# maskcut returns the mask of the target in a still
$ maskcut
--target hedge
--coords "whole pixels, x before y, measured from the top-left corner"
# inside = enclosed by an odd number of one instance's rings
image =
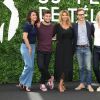
[[[81,0],[81,4],[79,5],[77,4],[76,0],[61,0],[61,2],[55,5],[52,2],[51,4],[51,0],[46,4],[41,4],[40,5],[39,0],[14,0],[16,8],[18,9],[19,13],[20,21],[19,26],[15,35],[10,41],[7,40],[8,36],[8,29],[9,23],[11,12],[4,6],[2,2],[5,0],[0,0],[0,27],[2,23],[5,22],[4,36],[3,40],[4,39],[3,43],[0,43],[0,82],[1,84],[10,83],[14,83],[18,82],[20,74],[21,74],[23,67],[24,64],[21,57],[20,51],[20,47],[22,40],[22,27],[25,21],[26,15],[30,9],[34,9],[38,10],[39,6],[45,6],[49,8],[53,7],[51,6],[56,6],[60,8],[60,10],[69,8],[84,7],[86,4],[89,9],[93,8],[95,11],[94,15],[98,12],[100,8],[100,4],[98,5],[91,5],[89,4],[89,0]],[[38,69],[36,61],[36,56],[35,58],[35,71],[33,79],[34,82],[38,82],[40,78],[40,74]],[[54,69],[53,71],[54,66],[54,62],[55,58],[54,59],[55,49],[55,42],[53,42],[53,49],[52,58],[50,64],[50,72],[53,73],[54,73]],[[77,61],[75,56],[74,58],[74,80],[78,80],[78,66]],[[95,78],[93,74],[93,79]],[[87,18],[90,19],[90,17]]]

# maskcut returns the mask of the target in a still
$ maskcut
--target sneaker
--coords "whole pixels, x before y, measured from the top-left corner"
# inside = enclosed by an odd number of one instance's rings
[[[41,91],[46,92],[47,90],[47,89],[45,85],[46,84],[41,84],[40,86],[40,90],[43,90]]]
[[[100,92],[100,85],[97,89],[97,92]]]
[[[91,85],[87,85],[89,86],[87,88],[89,92],[94,92],[94,90]]]
[[[75,90],[81,90],[85,88],[85,86],[82,82],[78,87],[75,88]]]
[[[54,77],[52,75],[51,78],[47,83],[47,87],[48,85],[50,89],[53,89],[54,87]]]

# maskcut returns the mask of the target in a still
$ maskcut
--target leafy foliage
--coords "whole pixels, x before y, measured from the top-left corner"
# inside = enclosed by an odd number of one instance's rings
[[[18,8],[20,20],[19,26],[17,30],[16,34],[12,40],[11,41],[7,41],[8,35],[7,35],[9,23],[11,12],[6,8],[2,2],[5,0],[0,0],[0,26],[4,21],[5,23],[4,35],[4,39],[3,43],[0,43],[0,83],[11,83],[18,82],[20,74],[21,74],[23,68],[23,64],[24,64],[21,58],[20,50],[20,46],[22,41],[22,27],[25,22],[26,16],[26,15],[30,9],[34,9],[39,10],[39,6],[42,6],[50,8],[54,6],[55,7],[59,7],[59,10],[70,8],[84,7],[84,5],[88,5],[86,6],[90,8],[89,9],[93,8],[95,10],[94,12],[94,16],[98,12],[100,8],[100,4],[98,5],[91,5],[89,4],[89,0],[81,0],[81,4],[79,5],[77,4],[77,0],[61,0],[61,2],[57,4],[55,4],[51,3],[51,0],[46,4],[41,4],[40,5],[39,0],[14,0],[17,10]],[[53,42],[53,52],[51,61],[50,66],[50,71],[53,75],[54,70],[52,69],[54,69],[55,53],[55,42]],[[34,82],[38,82],[40,77],[40,73],[39,73],[36,61],[35,59],[35,71],[33,80]],[[74,59],[74,80],[78,80],[78,65],[75,57]],[[90,19],[90,16],[87,18]],[[89,11],[90,13],[90,10]]]

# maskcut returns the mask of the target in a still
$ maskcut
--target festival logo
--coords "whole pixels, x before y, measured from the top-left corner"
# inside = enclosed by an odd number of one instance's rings
[[[19,24],[19,14],[17,9],[14,4],[14,1],[12,0],[4,0],[3,5],[4,3],[5,7],[7,7],[11,12],[11,16],[9,25],[8,34],[8,41],[10,41],[13,37],[15,34]],[[1,24],[0,29],[0,41],[2,44],[3,40],[3,36],[4,30],[5,22]]]

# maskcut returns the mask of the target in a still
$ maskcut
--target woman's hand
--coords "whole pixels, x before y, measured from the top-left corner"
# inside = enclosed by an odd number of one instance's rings
[[[27,48],[28,48],[29,54],[32,55],[32,49],[29,43],[29,41],[27,37],[28,37],[28,33],[26,32],[24,32],[23,35],[23,39],[25,43]]]
[[[38,28],[40,28],[40,22],[38,22],[37,25]]]

